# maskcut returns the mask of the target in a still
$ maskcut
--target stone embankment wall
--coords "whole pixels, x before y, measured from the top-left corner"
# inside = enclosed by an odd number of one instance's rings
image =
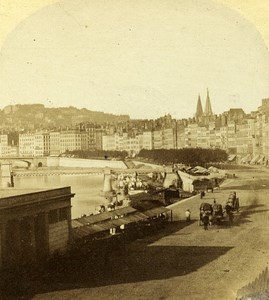
[[[164,167],[161,165],[154,164],[142,162],[140,161],[133,160],[132,162],[137,166],[137,165],[141,165],[142,164],[151,168],[160,170],[164,171]]]
[[[105,167],[116,169],[126,169],[127,167],[123,161],[103,160],[72,158],[61,157],[57,158],[53,157],[48,157],[47,164],[48,167],[57,167],[55,166],[64,167],[69,167],[90,168],[107,168]],[[57,159],[58,161],[58,166],[57,163]]]

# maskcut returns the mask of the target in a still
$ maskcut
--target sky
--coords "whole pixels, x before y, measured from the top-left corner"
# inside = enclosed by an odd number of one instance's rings
[[[269,98],[269,9],[266,0],[251,1],[231,0],[136,0],[113,0],[109,1],[95,0],[70,0],[66,1],[42,0],[1,0],[0,9],[0,109],[12,104],[41,103],[48,107],[73,106],[118,114],[128,114],[132,118],[156,118],[168,113],[177,118],[188,118],[194,115],[199,93],[204,107],[208,87],[213,111],[218,114],[231,108],[241,107],[247,112],[258,109],[263,98]]]

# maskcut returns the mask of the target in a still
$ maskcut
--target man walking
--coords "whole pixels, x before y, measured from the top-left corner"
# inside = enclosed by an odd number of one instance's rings
[[[187,223],[188,222],[190,222],[191,218],[190,219],[191,213],[189,209],[187,209],[185,213]]]

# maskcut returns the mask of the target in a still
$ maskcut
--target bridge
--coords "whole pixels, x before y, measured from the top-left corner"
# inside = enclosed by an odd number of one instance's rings
[[[23,167],[28,169],[32,168],[41,167],[47,166],[47,157],[3,157],[5,158],[0,158],[0,164],[5,163],[9,163],[14,167]]]
[[[55,157],[8,157],[6,158],[0,158],[0,165],[8,164],[11,165],[11,168],[24,168],[29,170],[33,169],[33,176],[38,172],[37,168],[48,167],[61,167],[69,169],[73,167],[75,168],[79,168],[80,171],[84,170],[86,172],[87,168],[94,170],[103,173],[104,168],[109,168],[115,174],[120,174],[133,173],[142,174],[154,172],[161,173],[165,174],[164,186],[168,188],[172,181],[175,180],[175,175],[181,179],[182,183],[182,187],[184,191],[193,192],[194,188],[193,183],[197,177],[191,175],[186,173],[179,170],[175,172],[169,167],[164,166],[147,164],[141,163],[145,166],[140,167],[136,164],[132,164],[128,168],[123,161],[98,160],[94,159],[79,159],[75,158]],[[79,171],[74,169],[74,173]],[[46,173],[42,172],[41,174],[45,175]],[[0,169],[2,169],[1,165]]]

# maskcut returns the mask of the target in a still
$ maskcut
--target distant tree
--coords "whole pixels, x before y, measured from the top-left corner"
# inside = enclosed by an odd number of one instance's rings
[[[149,150],[143,149],[139,152],[138,157],[150,159],[155,161],[159,163],[183,163],[189,165],[200,165],[204,166],[209,163],[213,163],[222,162],[226,161],[228,156],[224,150],[218,149],[214,149],[192,148],[184,148],[182,149],[169,149],[171,150],[163,149],[157,149]]]
[[[106,159],[113,158],[120,159],[124,159],[129,154],[125,151],[113,151],[95,150],[75,150],[73,151],[66,151],[68,154],[76,156],[74,157],[83,158],[95,158]]]

